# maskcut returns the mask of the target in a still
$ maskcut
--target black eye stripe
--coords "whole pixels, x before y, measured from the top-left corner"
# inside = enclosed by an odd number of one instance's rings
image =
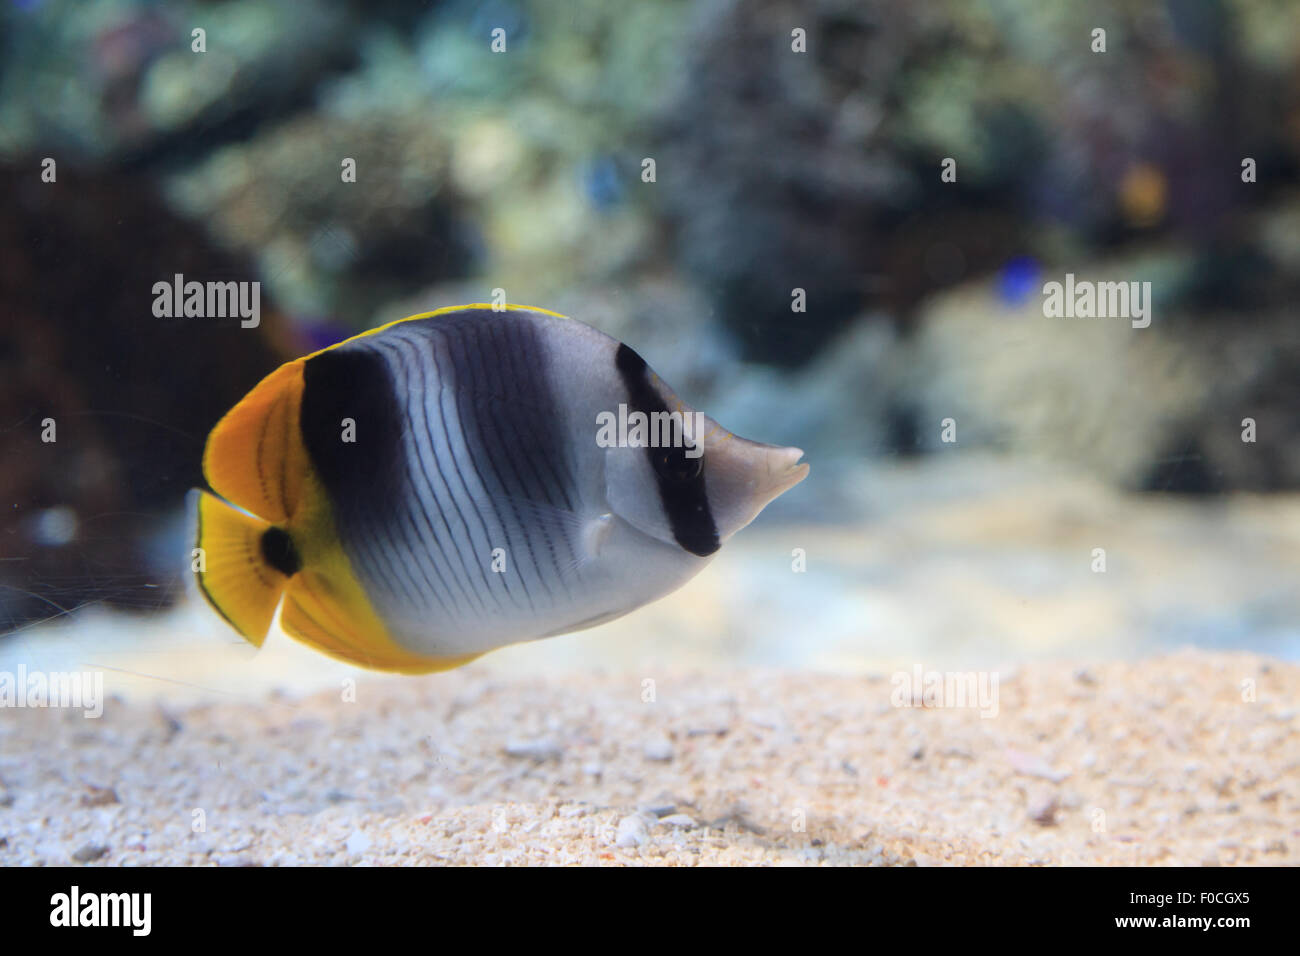
[[[655,449],[652,458],[657,473],[663,480],[676,484],[684,483],[695,478],[701,473],[703,466],[703,456],[691,457],[687,456],[684,448],[660,448]]]
[[[719,550],[720,543],[707,498],[703,472],[704,455],[689,459],[685,454],[685,449],[648,447],[646,451],[656,476],[659,493],[675,539],[682,548],[699,556],[707,556]],[[628,346],[620,344],[616,352],[615,363],[628,393],[629,411],[638,411],[648,415],[668,412],[667,406],[651,386],[645,361]]]

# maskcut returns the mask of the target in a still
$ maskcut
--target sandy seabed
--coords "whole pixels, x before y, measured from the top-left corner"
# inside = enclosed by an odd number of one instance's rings
[[[0,864],[567,864],[1170,865],[1297,864],[1300,853],[1300,667],[1256,656],[1187,651],[1143,660],[1078,666],[1043,661],[999,672],[997,715],[976,708],[895,707],[892,675],[841,677],[745,670],[664,675],[577,673],[560,680],[502,678],[476,667],[426,678],[358,682],[354,687],[300,697],[270,692],[255,706],[227,701],[180,705],[110,699],[99,720],[68,710],[0,710]]]

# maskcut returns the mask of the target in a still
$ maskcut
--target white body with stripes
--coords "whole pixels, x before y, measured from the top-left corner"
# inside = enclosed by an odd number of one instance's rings
[[[393,325],[307,359],[301,423],[308,451],[329,493],[339,534],[364,591],[398,644],[430,657],[455,657],[600,624],[665,595],[699,572],[725,540],[753,519],[764,505],[807,474],[798,450],[740,440],[707,417],[702,456],[697,460],[642,447],[601,447],[597,442],[597,417],[627,407],[692,413],[629,348],[586,325],[537,311],[468,309]],[[355,441],[344,441],[340,422],[355,422]]]

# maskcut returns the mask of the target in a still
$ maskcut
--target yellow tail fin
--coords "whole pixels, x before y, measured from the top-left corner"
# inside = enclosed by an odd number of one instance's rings
[[[271,565],[264,553],[262,536],[272,526],[268,522],[236,510],[214,495],[198,490],[191,492],[191,512],[198,517],[193,545],[200,550],[194,559],[195,576],[201,592],[212,607],[249,642],[260,647],[265,640],[281,597],[289,578]]]

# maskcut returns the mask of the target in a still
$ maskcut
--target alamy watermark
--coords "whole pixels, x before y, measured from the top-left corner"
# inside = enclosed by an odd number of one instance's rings
[[[176,273],[171,282],[159,281],[152,286],[154,298],[153,315],[159,318],[176,318],[185,317],[214,318],[239,317],[243,328],[256,328],[260,323],[260,281],[207,281],[185,281],[183,274]]]
[[[82,672],[60,672],[30,671],[20,663],[16,672],[0,671],[0,708],[83,708],[85,718],[99,718],[103,712],[103,675],[102,671]]]
[[[953,672],[925,671],[919,663],[910,671],[897,671],[892,676],[891,705],[897,708],[965,708],[978,709],[982,718],[995,718],[999,711],[999,673],[986,671]]]
[[[1133,328],[1147,328],[1151,322],[1151,281],[1123,282],[1076,280],[1073,273],[1067,273],[1064,282],[1050,281],[1043,285],[1043,315],[1050,318],[1129,318]]]
[[[611,411],[600,411],[596,417],[597,430],[596,443],[600,448],[623,447],[684,447],[686,458],[699,458],[703,453],[702,440],[705,428],[705,415],[700,413],[628,411],[626,404],[619,404],[617,414]]]
[[[151,931],[152,894],[148,892],[81,892],[79,885],[72,885],[69,892],[53,894],[50,899],[51,910],[49,920],[52,927],[116,927],[129,928],[134,936],[148,936]]]

